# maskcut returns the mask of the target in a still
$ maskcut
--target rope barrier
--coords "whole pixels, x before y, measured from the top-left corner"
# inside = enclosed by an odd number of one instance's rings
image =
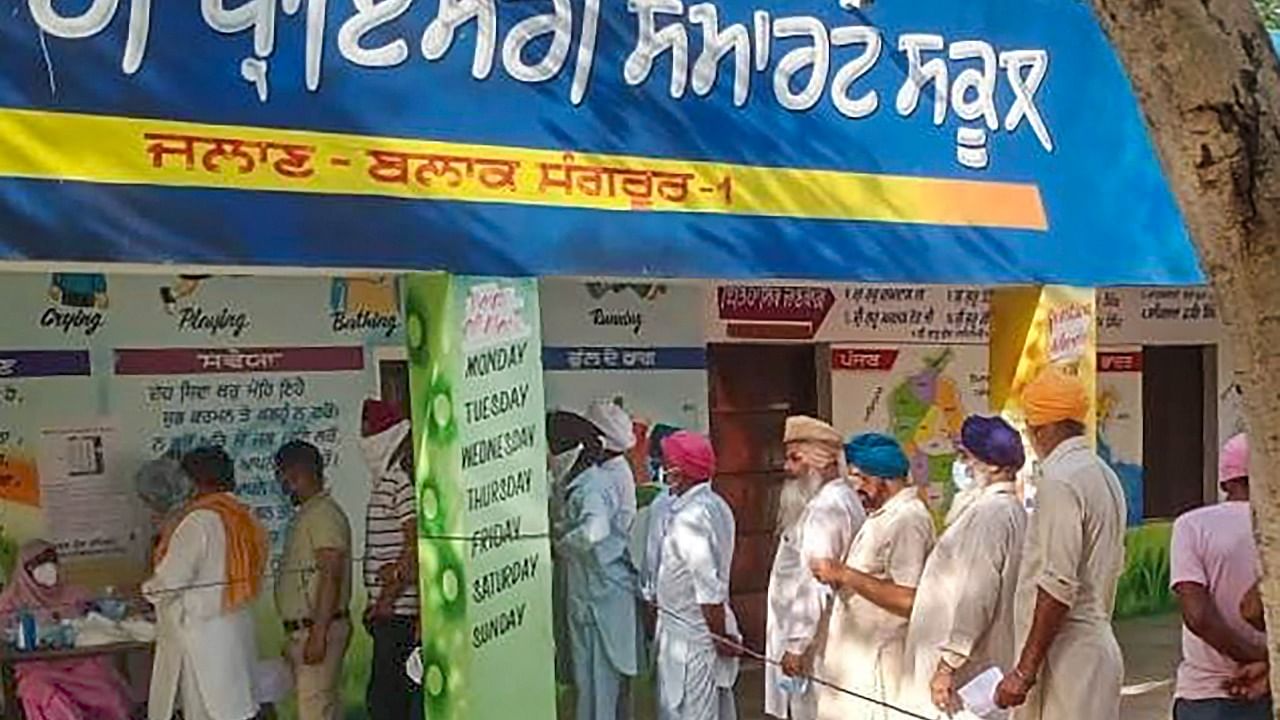
[[[701,618],[696,622],[672,610],[648,602],[630,587],[625,591],[653,607],[662,615],[698,632],[702,632],[713,641],[732,648],[743,656],[765,665],[781,666],[781,660],[771,658],[729,637],[715,635],[706,630]],[[145,594],[140,592],[114,596],[110,599],[137,604],[142,602],[151,603],[153,599],[194,591],[220,588],[248,581],[240,579],[230,578],[224,581],[191,584],[167,588],[160,588]],[[801,676],[813,683],[833,691],[877,706],[914,720],[935,720],[879,698],[872,697],[844,687],[809,673]],[[495,536],[450,535],[442,534],[420,535],[418,539],[479,543],[495,542]],[[264,573],[262,579],[278,580],[286,575],[318,572],[316,563],[303,566],[280,568]],[[29,610],[53,614],[60,610],[82,612],[86,604],[90,602],[61,603]],[[546,540],[551,538],[551,533],[515,533],[496,536],[504,543],[520,540]],[[366,555],[351,558],[351,564],[362,564],[366,561],[381,559]],[[0,612],[0,619],[11,620],[19,616],[19,612]]]

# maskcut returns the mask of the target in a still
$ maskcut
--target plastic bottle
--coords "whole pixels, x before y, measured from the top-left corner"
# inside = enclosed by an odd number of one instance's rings
[[[38,638],[36,617],[29,611],[23,609],[19,615],[19,621],[17,649],[21,652],[30,652],[38,649]]]

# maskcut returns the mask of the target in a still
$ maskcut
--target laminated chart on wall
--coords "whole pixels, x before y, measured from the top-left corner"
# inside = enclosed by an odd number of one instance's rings
[[[745,278],[754,276],[931,282],[1191,283],[1202,278],[1182,222],[1157,164],[1130,86],[1087,3],[1068,0],[875,2],[857,10],[835,0],[719,0],[712,2],[549,0],[522,2],[411,0],[391,6],[324,2],[160,5],[142,0],[66,4],[27,0],[0,21],[0,258],[436,269],[492,275],[615,274]]]

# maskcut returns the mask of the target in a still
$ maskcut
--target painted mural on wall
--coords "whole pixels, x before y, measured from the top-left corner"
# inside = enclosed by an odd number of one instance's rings
[[[883,431],[897,438],[911,461],[911,476],[918,485],[928,488],[932,509],[944,516],[955,490],[951,482],[951,470],[962,423],[969,414],[986,412],[988,383],[986,347],[978,345],[936,346],[868,346],[836,345],[831,352],[834,425],[846,436],[865,431]]]
[[[362,555],[370,481],[358,444],[361,402],[379,393],[377,350],[403,343],[395,278],[263,278],[250,276],[8,273],[0,277],[0,301],[5,305],[7,322],[0,349],[0,571],[15,544],[40,535],[55,540],[75,574],[91,584],[118,584],[141,577],[153,528],[134,491],[134,472],[148,459],[209,444],[222,446],[234,457],[239,495],[270,531],[276,551],[293,510],[275,479],[272,456],[281,443],[296,438],[312,442],[325,454],[331,491],[351,520],[357,556]],[[370,651],[368,637],[358,632],[348,657],[344,688],[351,717],[362,717]],[[279,620],[267,602],[259,613],[263,654],[278,653]],[[344,287],[341,305],[333,304],[338,286]],[[362,592],[357,592],[355,614],[363,610]],[[358,591],[362,573],[353,573]]]
[[[620,403],[635,419],[638,442],[632,463],[642,481],[647,480],[652,466],[648,454],[648,436],[660,426],[706,429],[708,420],[705,333],[699,308],[703,307],[705,286],[699,283],[664,283],[585,279],[551,278],[539,280],[544,338],[543,360],[548,408],[582,412],[594,401],[603,400]]]
[[[1097,423],[1096,437],[1098,453],[1118,475],[1124,489],[1127,509],[1127,522],[1130,527],[1142,524],[1144,516],[1143,417],[1142,382],[1143,354],[1141,348],[1106,348],[1098,352]]]

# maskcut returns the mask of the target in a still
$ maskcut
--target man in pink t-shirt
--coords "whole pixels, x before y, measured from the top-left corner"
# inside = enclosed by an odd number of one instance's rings
[[[1248,445],[1245,435],[1238,435],[1227,442],[1220,457],[1219,480],[1227,499],[1222,503],[1188,512],[1175,521],[1171,553],[1171,584],[1179,602],[1183,619],[1182,646],[1184,655],[1178,671],[1173,720],[1271,720],[1271,699],[1253,700],[1232,697],[1225,687],[1246,664],[1266,660],[1265,635],[1246,624],[1239,610],[1242,597],[1259,579],[1259,560],[1253,536],[1249,504]]]

